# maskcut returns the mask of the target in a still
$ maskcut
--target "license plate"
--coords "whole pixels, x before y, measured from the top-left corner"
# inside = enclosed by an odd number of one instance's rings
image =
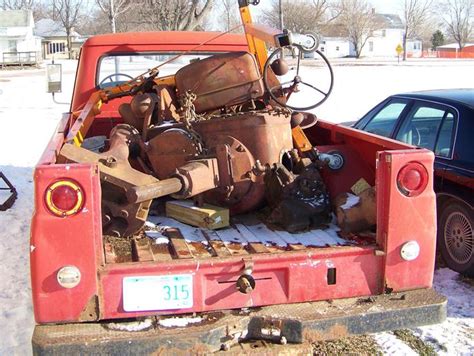
[[[126,312],[177,309],[190,308],[193,306],[193,276],[190,274],[181,274],[179,275],[153,276],[145,276],[125,277],[123,280],[123,307]]]

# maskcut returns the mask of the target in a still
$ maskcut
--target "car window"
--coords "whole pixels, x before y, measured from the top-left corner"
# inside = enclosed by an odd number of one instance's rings
[[[105,56],[100,59],[96,81],[96,85],[103,88],[123,83],[159,65],[163,65],[160,69],[160,76],[174,75],[177,70],[192,62],[209,57],[211,53],[194,54],[190,53],[184,53],[177,58],[177,53],[152,53],[138,54],[122,54]]]
[[[401,100],[395,100],[390,102],[377,113],[373,117],[371,121],[365,126],[364,130],[369,132],[388,137],[390,136],[397,121],[400,116],[407,105],[409,101]]]
[[[447,108],[440,107],[427,103],[416,103],[409,112],[401,126],[396,136],[396,139],[407,143],[429,149],[430,150],[434,150],[437,136],[442,122],[444,118],[448,113]]]
[[[438,138],[435,149],[435,155],[441,157],[447,158],[451,157],[452,153],[452,146],[454,134],[454,116],[452,113],[448,113],[445,118],[441,126],[439,133]]]

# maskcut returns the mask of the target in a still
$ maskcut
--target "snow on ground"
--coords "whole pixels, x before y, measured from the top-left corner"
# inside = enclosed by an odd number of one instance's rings
[[[435,287],[437,291],[448,298],[448,316],[447,321],[439,325],[420,327],[415,330],[415,334],[425,341],[433,346],[437,353],[441,355],[474,355],[474,279],[469,280],[458,275],[460,274],[446,268],[435,270]]]
[[[67,106],[54,104],[50,95],[45,93],[46,86],[44,69],[0,71],[0,169],[17,188],[19,196],[12,209],[0,213],[0,329],[2,333],[0,344],[0,355],[26,355],[31,353],[30,341],[34,323],[31,303],[29,273],[29,227],[33,206],[33,192],[32,175],[33,169],[61,116],[62,112],[68,110]],[[334,90],[328,101],[314,111],[319,117],[336,122],[357,120],[374,105],[390,94],[415,90],[445,88],[472,87],[472,74],[474,70],[474,61],[461,61],[457,62],[436,60],[424,61],[411,61],[398,65],[387,61],[375,62],[345,61],[337,60],[334,68],[335,80]],[[457,274],[449,270],[442,269],[435,272],[435,288],[449,297],[448,310],[448,320],[441,325],[418,328],[414,332],[427,342],[431,343],[440,354],[474,354],[474,289],[473,285],[460,279]],[[76,61],[63,61],[63,93],[56,96],[59,101],[69,101],[72,90]],[[375,337],[386,354],[406,354],[410,352],[406,345],[393,339],[391,334],[383,333]]]
[[[381,332],[373,336],[375,340],[382,350],[385,355],[402,356],[414,356],[418,354],[418,353],[405,343],[390,332]]]

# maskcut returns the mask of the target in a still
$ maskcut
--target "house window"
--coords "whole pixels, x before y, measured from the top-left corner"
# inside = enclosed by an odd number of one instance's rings
[[[371,40],[369,43],[369,51],[372,52],[373,52],[374,48],[373,42]]]
[[[339,46],[336,46],[336,51],[339,51],[340,47],[339,49]]]
[[[386,37],[386,30],[382,30],[382,37]]]
[[[48,54],[52,54],[61,52],[65,52],[65,43],[59,42],[52,42],[48,44],[48,48],[47,50]]]
[[[9,40],[8,43],[8,51],[11,52],[17,52],[17,41],[15,40]]]

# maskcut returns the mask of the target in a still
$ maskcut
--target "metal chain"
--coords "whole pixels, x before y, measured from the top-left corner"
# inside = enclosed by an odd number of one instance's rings
[[[194,102],[197,98],[197,95],[189,90],[180,96],[179,101],[181,106],[183,110],[183,120],[185,127],[192,139],[195,143],[199,154],[205,153],[206,149],[203,142],[202,138],[199,134],[192,126],[192,122],[195,122],[203,120],[203,117],[195,113],[195,109]]]

